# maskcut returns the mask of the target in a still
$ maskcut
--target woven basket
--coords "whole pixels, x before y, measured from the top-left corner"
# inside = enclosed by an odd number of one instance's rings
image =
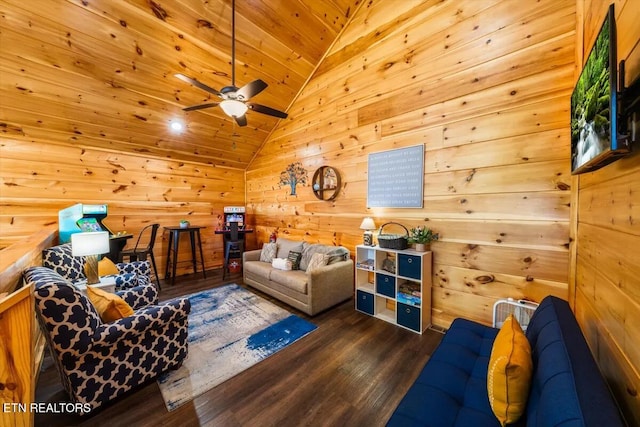
[[[401,224],[394,222],[389,222],[382,225],[379,230],[378,241],[379,247],[384,248],[402,250],[408,248],[408,239],[409,233],[406,227]],[[392,224],[397,225],[401,227],[406,231],[404,235],[399,234],[395,234],[383,233],[383,228],[386,226]]]

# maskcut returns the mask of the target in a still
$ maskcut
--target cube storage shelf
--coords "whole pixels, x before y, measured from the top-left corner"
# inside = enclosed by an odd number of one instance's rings
[[[418,252],[414,250],[399,250],[368,246],[358,244],[356,251],[355,283],[356,287],[356,310],[420,334],[431,325],[431,286],[432,252]]]

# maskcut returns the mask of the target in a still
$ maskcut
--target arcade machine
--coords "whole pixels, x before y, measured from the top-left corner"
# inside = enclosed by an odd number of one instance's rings
[[[242,259],[242,253],[244,250],[244,235],[247,230],[245,230],[245,206],[228,206],[224,208],[224,227],[222,231],[224,241],[225,257],[223,278],[228,270],[229,273],[237,273],[241,271]]]
[[[70,242],[72,234],[80,232],[101,231],[105,231],[109,232],[110,238],[110,252],[105,255],[114,262],[118,262],[119,255],[126,244],[126,241],[133,236],[124,232],[113,233],[102,221],[108,216],[108,208],[106,204],[91,205],[77,204],[59,211],[59,240],[61,244]]]
[[[245,220],[245,206],[229,206],[225,207],[224,206],[225,226],[226,229],[230,229],[231,223],[237,223],[239,229],[244,228]]]

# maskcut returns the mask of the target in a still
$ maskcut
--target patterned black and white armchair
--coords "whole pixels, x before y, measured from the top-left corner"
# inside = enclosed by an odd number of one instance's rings
[[[34,285],[35,305],[37,316],[60,374],[64,388],[74,402],[88,404],[94,409],[170,369],[178,368],[187,355],[188,315],[191,307],[188,298],[178,298],[158,304],[156,287],[151,284],[117,292],[134,310],[134,315],[104,324],[93,305],[83,293],[53,270],[45,267],[32,267],[24,271],[25,283]]]
[[[72,247],[70,242],[60,245],[44,249],[43,252],[43,266],[51,269],[75,285],[86,284],[86,276],[84,272],[85,257],[72,255]],[[150,274],[150,263],[146,261],[135,261],[127,263],[119,263],[115,264],[120,273],[103,277],[114,277],[116,290],[126,289],[151,283]]]

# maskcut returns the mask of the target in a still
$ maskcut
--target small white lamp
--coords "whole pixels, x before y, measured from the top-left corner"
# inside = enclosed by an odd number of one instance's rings
[[[364,245],[369,246],[374,246],[372,230],[376,230],[376,226],[374,221],[372,217],[367,217],[363,219],[363,220],[359,228],[364,230],[363,241]]]
[[[87,276],[87,284],[91,285],[99,282],[97,255],[109,252],[109,233],[105,231],[99,232],[87,232],[75,233],[71,235],[72,253],[73,256],[84,256],[86,265],[85,272]]]

